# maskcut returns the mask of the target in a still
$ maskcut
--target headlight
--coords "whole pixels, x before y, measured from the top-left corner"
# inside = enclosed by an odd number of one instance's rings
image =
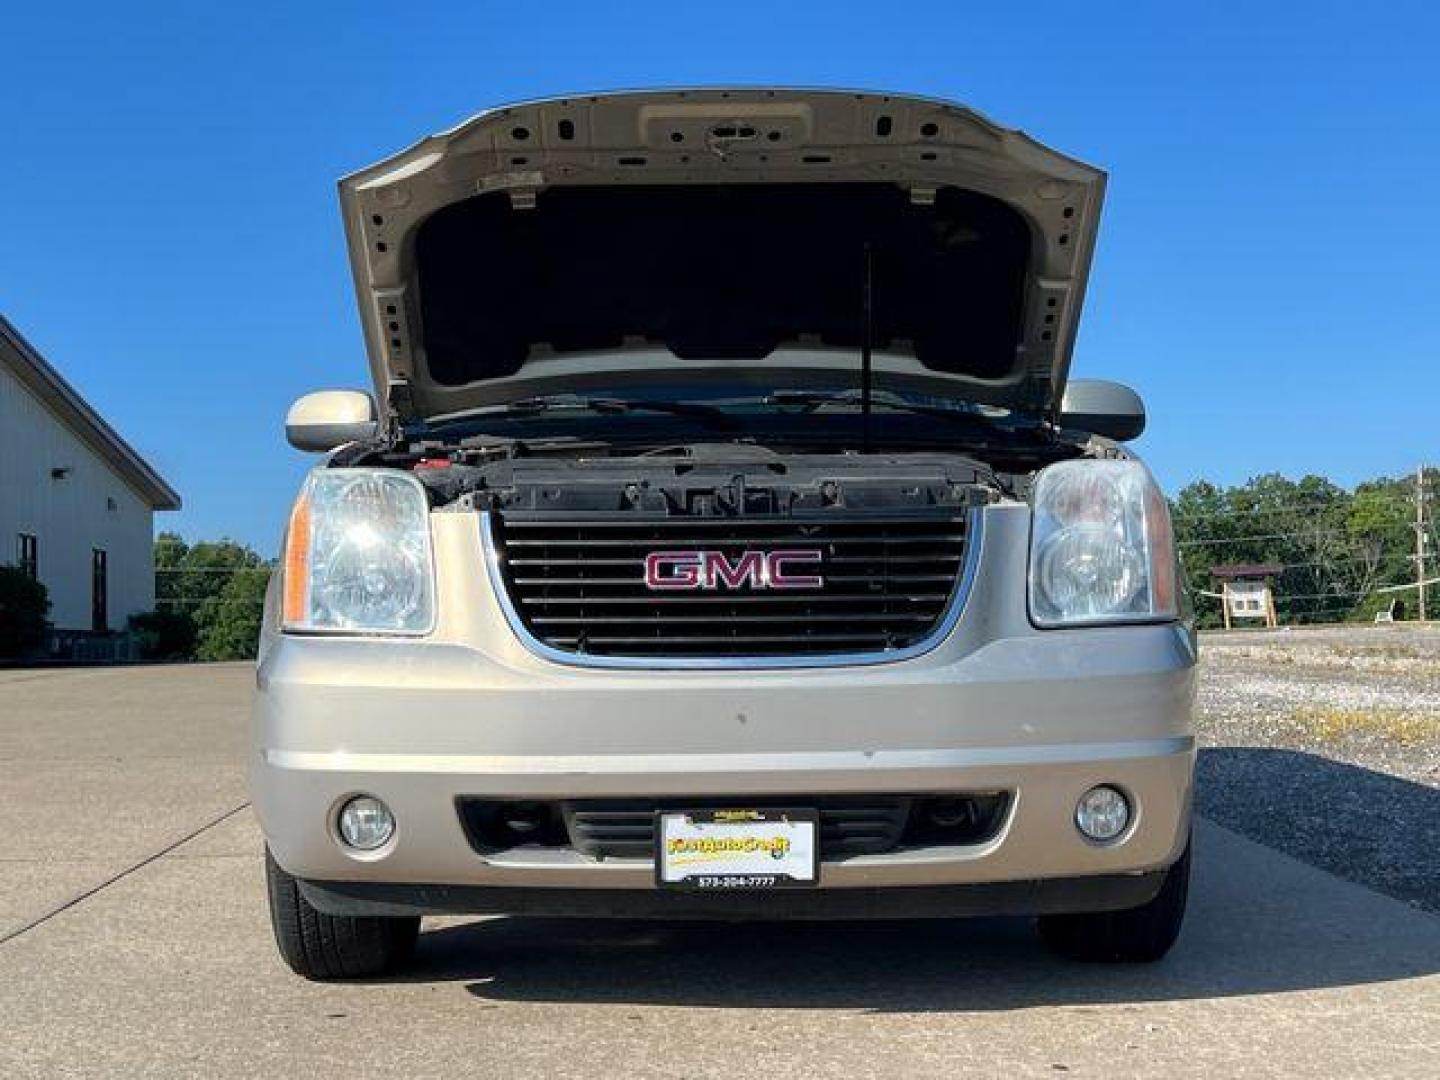
[[[1038,475],[1032,494],[1033,519],[1029,567],[1030,612],[1036,624],[1045,627],[1085,624],[1172,620],[1177,617],[1174,543],[1167,503],[1145,466],[1136,461],[1086,460],[1065,461],[1045,468]]]
[[[427,496],[415,477],[394,470],[321,468],[310,473],[292,511],[286,538],[283,591],[283,624],[285,631],[331,633],[425,634],[433,627],[434,608]]]

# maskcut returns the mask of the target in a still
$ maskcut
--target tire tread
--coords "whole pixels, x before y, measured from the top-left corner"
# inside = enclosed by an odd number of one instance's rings
[[[1147,963],[1157,961],[1165,956],[1178,938],[1186,909],[1191,865],[1191,844],[1188,840],[1183,854],[1168,870],[1159,893],[1149,902],[1134,908],[1117,911],[1043,916],[1037,921],[1041,939],[1057,954],[1080,961],[1112,963]]]
[[[270,916],[278,950],[289,967],[298,975],[319,981],[382,975],[394,970],[412,954],[420,923],[419,917],[335,916],[318,911],[304,897],[295,878],[280,867],[266,847],[265,860]]]

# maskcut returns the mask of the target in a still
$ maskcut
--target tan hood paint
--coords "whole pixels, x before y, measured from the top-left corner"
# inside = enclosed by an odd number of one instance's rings
[[[910,191],[912,201],[923,204],[940,187],[958,187],[998,198],[1018,211],[1029,224],[1034,239],[1015,369],[1003,379],[982,380],[934,372],[936,382],[959,397],[1055,411],[1066,380],[1095,240],[1106,174],[1046,148],[1019,131],[1002,128],[967,108],[937,100],[897,95],[817,90],[747,88],[627,92],[557,98],[494,109],[341,181],[340,194],[365,337],[377,393],[401,419],[420,418],[524,396],[529,382],[552,390],[554,358],[537,358],[515,376],[452,386],[428,378],[418,317],[413,247],[416,230],[434,211],[476,195],[505,190],[517,210],[532,206],[539,191],[562,185],[613,185],[888,181]],[[571,355],[562,362],[571,369],[584,360]]]

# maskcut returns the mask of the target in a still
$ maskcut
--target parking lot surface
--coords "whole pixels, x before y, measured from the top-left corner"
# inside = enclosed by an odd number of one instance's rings
[[[415,966],[401,979],[363,984],[312,985],[291,975],[276,957],[265,912],[259,834],[246,806],[243,782],[244,728],[252,673],[247,665],[0,672],[0,1077],[117,1076],[841,1077],[1068,1076],[1435,1076],[1440,1055],[1440,919],[1423,903],[1433,882],[1423,871],[1398,880],[1301,854],[1300,859],[1202,819],[1191,911],[1180,943],[1167,960],[1151,967],[1086,967],[1043,953],[1024,920],[859,924],[672,925],[519,919],[427,920]],[[1254,747],[1215,748],[1209,783],[1236,783],[1208,803],[1233,824],[1276,812],[1263,798],[1276,776],[1243,756]],[[1437,789],[1420,781],[1384,778],[1408,786],[1405,805],[1433,822]],[[1349,845],[1383,840],[1354,833]]]

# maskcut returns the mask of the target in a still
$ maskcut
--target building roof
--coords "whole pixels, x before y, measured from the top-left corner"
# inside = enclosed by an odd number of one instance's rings
[[[4,316],[0,314],[0,362],[13,370],[19,380],[47,406],[77,437],[98,455],[157,510],[178,510],[181,506],[180,496],[79,394],[30,344]]]
[[[1264,578],[1279,575],[1285,568],[1283,564],[1263,563],[1259,564],[1231,564],[1215,566],[1208,571],[1213,578],[1229,580]]]

